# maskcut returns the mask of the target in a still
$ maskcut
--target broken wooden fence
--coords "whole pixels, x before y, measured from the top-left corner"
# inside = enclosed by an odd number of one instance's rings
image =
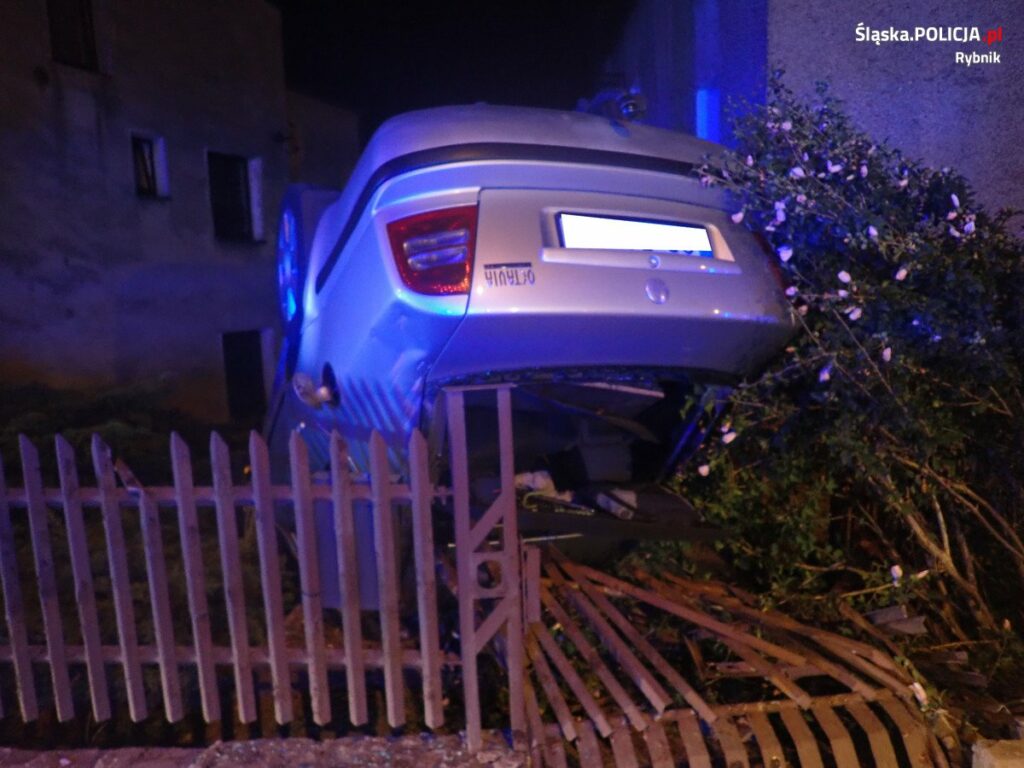
[[[619,768],[687,766],[784,766],[853,768],[857,766],[948,766],[942,747],[926,726],[914,695],[913,678],[888,655],[873,647],[759,607],[754,599],[724,585],[638,571],[630,582],[568,560],[557,551],[526,548],[525,559],[527,649],[530,668],[526,686],[529,742],[535,765],[565,766],[570,758],[582,766],[613,764]]]
[[[281,725],[294,720],[302,677],[315,723],[327,724],[336,716],[328,672],[343,669],[348,718],[354,726],[368,723],[367,672],[382,671],[387,723],[396,728],[406,723],[407,671],[421,680],[423,723],[434,729],[446,723],[441,686],[443,667],[462,667],[467,735],[471,747],[479,747],[481,723],[476,657],[502,631],[515,689],[522,685],[522,642],[508,388],[497,391],[504,415],[501,420],[502,494],[475,525],[470,519],[465,428],[460,391],[449,393],[454,492],[431,485],[426,442],[417,431],[408,444],[408,483],[391,482],[385,443],[379,434],[372,435],[369,480],[352,478],[344,444],[335,433],[330,440],[330,483],[313,483],[305,442],[294,432],[289,443],[291,485],[272,484],[267,444],[254,432],[248,441],[248,482],[236,485],[226,443],[215,433],[210,439],[211,484],[196,485],[189,448],[177,434],[170,441],[173,487],[145,487],[95,435],[90,446],[94,486],[79,481],[79,458],[65,438],[55,439],[59,487],[44,487],[37,446],[20,437],[23,487],[7,488],[0,464],[0,575],[7,633],[0,640],[0,661],[12,665],[21,719],[32,722],[51,701],[61,722],[79,714],[69,670],[85,668],[92,715],[98,722],[110,718],[116,705],[107,672],[119,670],[131,720],[140,722],[152,713],[143,671],[156,666],[165,718],[173,723],[186,715],[182,669],[193,670],[204,720],[211,723],[231,716],[220,707],[224,673],[230,667],[238,721],[249,724],[259,716],[253,673],[269,674],[274,718]],[[454,504],[461,652],[442,653],[439,623],[433,503],[452,495]],[[371,504],[380,637],[366,639],[358,578],[354,504]],[[403,639],[398,541],[403,523],[410,527],[415,576],[416,637]],[[297,604],[286,606],[276,511],[282,505],[293,512],[298,574]],[[330,505],[338,564],[337,574],[320,571],[313,505]],[[326,627],[320,589],[325,578],[338,578],[341,598],[340,630]],[[483,588],[478,581],[478,568],[496,562],[504,578]],[[238,530],[243,517],[254,527],[255,551],[243,553]],[[177,609],[188,612],[188,643],[174,620]],[[253,642],[253,613],[256,605],[263,607],[258,642]],[[258,557],[258,580],[243,578],[247,563]],[[40,685],[35,671],[47,667],[49,684]],[[497,547],[487,541],[504,526],[505,535]],[[522,713],[513,706],[512,721],[522,728]],[[288,625],[288,618],[301,618],[301,628]],[[211,555],[209,537],[216,537],[216,553]],[[170,575],[178,567],[184,572],[181,581]]]

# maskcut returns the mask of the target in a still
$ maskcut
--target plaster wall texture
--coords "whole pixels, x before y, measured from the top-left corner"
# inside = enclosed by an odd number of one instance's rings
[[[201,415],[220,419],[226,414],[221,337],[226,331],[271,328],[277,325],[273,241],[277,205],[287,180],[286,111],[279,12],[264,0],[137,2],[133,0],[93,0],[100,71],[85,71],[53,62],[45,0],[5,0],[0,35],[0,381],[41,381],[64,387],[103,387],[162,381],[171,393],[171,401]],[[226,242],[214,236],[207,166],[207,150],[263,160],[262,209],[266,242]],[[168,199],[143,199],[136,195],[131,144],[132,134],[164,137],[170,186]]]
[[[345,183],[359,157],[359,124],[356,115],[352,111],[290,90],[287,94],[288,115],[290,135],[289,173],[290,179],[320,186],[340,189]]]
[[[1024,208],[1024,5],[1018,0],[977,0],[968,4],[938,0],[876,0],[809,2],[802,0],[769,0],[767,26],[769,67],[785,69],[785,82],[800,93],[812,94],[815,80],[829,80],[834,94],[843,99],[858,125],[879,140],[887,140],[913,159],[920,159],[934,167],[950,166],[970,179],[980,201],[992,210],[1001,207]],[[980,28],[983,37],[988,29],[1003,27],[1003,41],[990,46],[982,42],[924,42],[876,44],[856,41],[855,30],[860,22],[874,29],[960,26]],[[956,52],[999,53],[1000,63],[962,65],[954,59]]]

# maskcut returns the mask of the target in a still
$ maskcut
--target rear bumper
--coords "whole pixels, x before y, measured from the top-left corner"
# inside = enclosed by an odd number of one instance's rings
[[[698,374],[693,378],[742,379],[760,370],[794,332],[791,325],[771,319],[697,318],[598,315],[503,314],[467,316],[431,367],[428,378],[431,383],[529,369],[607,368],[611,367],[673,369]]]

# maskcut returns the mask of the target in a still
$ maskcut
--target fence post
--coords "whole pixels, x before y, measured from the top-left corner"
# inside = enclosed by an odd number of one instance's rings
[[[505,631],[505,653],[509,679],[510,719],[514,740],[520,743],[526,728],[524,673],[524,640],[522,628],[522,593],[520,581],[520,548],[516,515],[510,385],[497,386],[497,399],[501,486],[498,497],[474,525],[471,518],[464,390],[456,388],[445,390],[455,519],[456,556],[460,621],[460,636],[466,716],[467,747],[474,752],[482,746],[477,656],[504,625]],[[493,564],[501,566],[497,585],[482,586],[479,582],[480,572]],[[476,626],[476,609],[481,600],[496,600],[498,605]],[[477,550],[501,526],[501,551]]]

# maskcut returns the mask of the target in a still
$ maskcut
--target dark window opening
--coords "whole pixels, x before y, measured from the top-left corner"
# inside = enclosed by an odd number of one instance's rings
[[[98,67],[98,62],[91,0],[47,0],[52,56],[56,62],[87,70],[96,71]]]
[[[213,152],[208,152],[208,167],[212,210],[215,235],[219,238],[231,240],[254,240],[254,235],[250,186],[249,181],[249,162],[245,157]]]
[[[154,141],[149,138],[132,136],[132,147],[136,192],[141,197],[159,197],[157,178],[157,168]]]
[[[223,333],[222,340],[228,406],[231,420],[255,427],[259,426],[266,409],[266,400],[262,348],[262,334],[260,329]]]

